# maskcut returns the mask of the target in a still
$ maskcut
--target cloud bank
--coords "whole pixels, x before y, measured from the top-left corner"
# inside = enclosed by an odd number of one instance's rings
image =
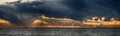
[[[7,2],[6,1],[6,5],[0,5],[0,18],[1,18],[11,21],[12,23],[19,24],[28,24],[34,20],[35,18],[36,20],[36,17],[43,14],[50,17],[64,18],[65,17],[77,20],[81,20],[85,17],[92,16],[97,16],[101,17],[103,16],[109,18],[113,17],[120,18],[120,10],[119,12],[120,8],[120,2],[117,1],[119,0],[40,0],[34,1],[24,0],[25,2],[21,1]]]

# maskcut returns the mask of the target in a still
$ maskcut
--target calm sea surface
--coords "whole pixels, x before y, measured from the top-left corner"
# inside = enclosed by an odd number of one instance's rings
[[[38,29],[24,28],[19,29],[15,28],[10,28],[8,29],[0,29],[0,36],[120,36],[120,29]]]

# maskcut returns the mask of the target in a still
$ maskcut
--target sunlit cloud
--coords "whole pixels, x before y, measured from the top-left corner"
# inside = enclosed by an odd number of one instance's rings
[[[64,27],[69,28],[73,27],[71,28],[74,28],[76,27],[77,29],[79,25],[79,28],[119,28],[120,24],[120,21],[115,19],[116,18],[112,18],[108,21],[104,21],[107,19],[104,17],[100,17],[102,18],[97,17],[93,17],[89,18],[85,19],[87,18],[83,19],[83,21],[79,21],[71,19],[65,18],[59,18],[47,17],[43,15],[40,17],[39,18],[39,19],[34,20],[31,26],[32,26],[36,27],[34,26],[38,27],[41,26],[46,27],[44,26],[48,27],[47,26],[53,28],[57,27],[56,28],[60,27],[64,28]],[[53,26],[54,27],[52,27],[52,26]],[[69,27],[67,27],[67,26],[68,26]],[[70,27],[70,26],[71,26],[72,27]]]
[[[14,2],[19,0],[0,0],[0,3],[9,2]]]
[[[4,26],[7,26],[12,24],[8,21],[3,19],[0,19],[0,26],[6,25]]]
[[[0,0],[0,5],[3,5],[7,3],[8,2],[14,2],[19,0]]]

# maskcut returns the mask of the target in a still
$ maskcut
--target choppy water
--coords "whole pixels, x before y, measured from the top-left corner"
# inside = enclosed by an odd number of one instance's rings
[[[0,29],[0,36],[120,36],[120,29],[33,29],[27,28],[17,29],[13,28],[15,29],[11,28],[8,28],[10,29]]]

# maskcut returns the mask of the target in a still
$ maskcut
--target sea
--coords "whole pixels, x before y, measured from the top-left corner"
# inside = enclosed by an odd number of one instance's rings
[[[63,28],[60,29],[56,28],[52,29],[40,28],[1,28],[0,31],[0,36],[120,36],[120,29],[116,28],[118,29],[112,29],[98,28],[77,28],[75,29],[76,28],[70,29],[65,28],[67,29],[64,28],[62,29]]]

